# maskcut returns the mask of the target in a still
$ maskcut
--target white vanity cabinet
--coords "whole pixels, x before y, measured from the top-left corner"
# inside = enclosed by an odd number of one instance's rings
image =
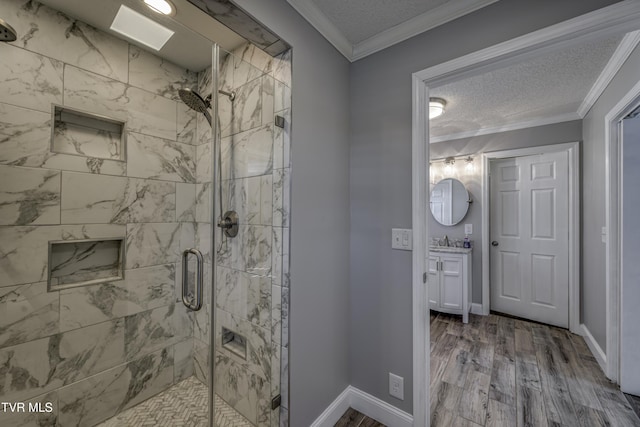
[[[429,249],[428,268],[429,303],[431,310],[453,314],[462,314],[464,323],[468,323],[468,315],[471,304],[471,249],[461,248],[438,247]]]

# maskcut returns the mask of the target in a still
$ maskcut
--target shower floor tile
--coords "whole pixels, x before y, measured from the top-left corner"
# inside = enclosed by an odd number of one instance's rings
[[[208,398],[208,388],[193,376],[180,382],[163,392],[141,403],[98,425],[100,427],[121,427],[125,426],[146,427],[202,427],[207,426]],[[216,395],[215,400],[215,415],[216,427],[252,427],[251,423]]]

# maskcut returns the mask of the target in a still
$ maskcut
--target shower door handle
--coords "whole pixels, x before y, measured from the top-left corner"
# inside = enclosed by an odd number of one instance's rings
[[[203,284],[203,256],[201,252],[193,247],[184,251],[182,255],[182,300],[184,305],[188,308],[194,311],[200,310],[202,306]],[[189,292],[189,255],[192,254],[196,256],[195,296]]]

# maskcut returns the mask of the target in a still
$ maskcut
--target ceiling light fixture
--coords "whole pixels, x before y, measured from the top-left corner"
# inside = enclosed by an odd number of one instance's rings
[[[173,31],[161,25],[149,18],[123,5],[121,5],[119,10],[111,25],[110,29],[126,37],[138,42],[155,50],[159,51],[173,35]]]
[[[433,119],[440,116],[444,113],[446,104],[445,100],[441,98],[431,97],[429,100],[429,119]]]
[[[175,9],[174,5],[170,2],[166,0],[144,0],[144,2],[149,8],[155,12],[165,15],[171,15],[171,16],[175,14]]]

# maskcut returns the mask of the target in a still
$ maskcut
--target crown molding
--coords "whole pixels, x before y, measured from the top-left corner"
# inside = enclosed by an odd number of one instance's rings
[[[540,118],[499,126],[483,128],[477,130],[469,131],[429,138],[429,143],[435,143],[486,135],[504,132],[522,129],[553,124],[577,120],[581,120],[583,118],[577,113],[568,113],[544,118]]]
[[[351,62],[353,62],[424,32],[494,3],[499,0],[460,0],[446,3],[411,19],[379,33],[359,43],[352,44],[345,36],[315,4],[312,0],[287,0],[289,4],[334,46],[337,50]]]
[[[624,0],[617,3],[504,42],[414,73],[418,79],[429,82],[429,86],[443,85],[450,81],[452,75],[454,80],[460,79],[465,69],[471,70],[472,75],[478,73],[480,67],[485,67],[484,72],[524,60],[525,58],[542,54],[572,45],[578,41],[588,41],[627,31],[635,31],[640,20],[640,1],[634,0]]]
[[[480,9],[498,1],[499,0],[461,0],[449,2],[379,33],[358,43],[353,46],[353,53],[350,59],[353,62],[422,33]]]
[[[345,57],[350,61],[353,54],[353,46],[343,34],[311,0],[286,0],[290,5],[306,20]]]
[[[640,41],[640,31],[635,31],[625,35],[616,49],[612,56],[581,104],[578,109],[578,113],[581,117],[585,117],[588,112],[598,99],[615,76],[636,47]]]

